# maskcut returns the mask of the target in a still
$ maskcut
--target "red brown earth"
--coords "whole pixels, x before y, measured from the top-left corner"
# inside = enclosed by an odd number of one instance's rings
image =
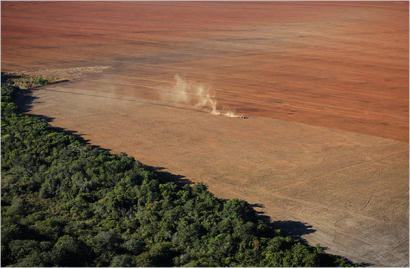
[[[236,197],[264,205],[264,211],[275,220],[297,220],[312,225],[316,231],[304,237],[309,241],[327,246],[330,252],[341,254],[356,260],[381,265],[408,265],[408,2],[273,2],[269,3],[223,2],[188,2],[114,3],[108,2],[24,3],[2,3],[2,71],[30,71],[57,74],[73,78],[72,82],[53,86],[33,92],[37,98],[31,112],[52,117],[54,125],[77,131],[94,144],[129,154],[149,165],[165,167],[169,171],[187,176],[190,180],[206,182],[215,194],[222,197]],[[177,73],[188,81],[199,82],[213,88],[219,106],[249,116],[248,120],[220,117],[198,112],[190,107],[164,102],[163,92],[171,94]]]

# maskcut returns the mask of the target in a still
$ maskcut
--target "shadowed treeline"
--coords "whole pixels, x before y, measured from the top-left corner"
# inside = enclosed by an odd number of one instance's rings
[[[322,248],[308,246],[300,236],[313,231],[310,227],[298,222],[272,222],[257,214],[249,203],[239,200],[225,200],[214,197],[203,184],[191,184],[181,176],[173,175],[158,168],[145,166],[124,154],[115,155],[106,150],[89,144],[78,135],[62,129],[52,128],[48,124],[53,118],[42,118],[22,114],[14,102],[17,97],[25,111],[29,111],[33,99],[28,90],[23,93],[7,84],[8,77],[2,74],[2,264],[21,266],[236,266],[318,266],[350,265],[349,261],[343,258],[326,254]],[[291,236],[285,236],[275,231],[278,227]]]

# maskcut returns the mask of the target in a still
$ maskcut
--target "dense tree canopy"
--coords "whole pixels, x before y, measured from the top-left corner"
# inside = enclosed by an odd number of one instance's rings
[[[203,184],[189,185],[168,180],[143,166],[131,157],[112,154],[105,150],[88,145],[76,136],[51,128],[45,120],[18,112],[13,95],[20,90],[7,83],[7,77],[3,77],[2,92],[2,211],[2,265],[27,266],[241,266],[283,266],[352,265],[345,258],[326,254],[320,247],[312,247],[297,239],[283,236],[273,230],[272,225],[268,220],[259,216],[247,202],[239,200],[224,200],[214,197]]]

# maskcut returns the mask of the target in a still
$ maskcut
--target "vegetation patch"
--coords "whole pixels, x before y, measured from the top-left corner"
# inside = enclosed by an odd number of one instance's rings
[[[7,266],[206,266],[334,266],[353,265],[343,257],[326,254],[322,248],[309,246],[303,240],[284,236],[273,228],[269,220],[257,214],[247,202],[240,200],[225,200],[214,197],[203,184],[188,185],[176,182],[146,168],[132,158],[123,154],[115,155],[103,149],[88,145],[80,138],[49,126],[45,120],[18,112],[14,99],[18,84],[10,82],[9,77],[2,75],[1,93],[2,155],[2,245],[2,265]],[[34,79],[30,87],[42,85],[44,80]]]

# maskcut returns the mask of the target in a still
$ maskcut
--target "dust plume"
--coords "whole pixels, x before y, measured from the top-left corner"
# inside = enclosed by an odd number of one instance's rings
[[[178,74],[174,76],[176,82],[174,87],[161,94],[162,99],[173,102],[175,104],[180,104],[189,105],[199,110],[206,111],[214,115],[219,115],[229,117],[247,118],[245,116],[236,114],[235,112],[231,111],[217,110],[217,103],[215,93],[211,88],[203,84],[199,83],[190,82],[183,78]]]

